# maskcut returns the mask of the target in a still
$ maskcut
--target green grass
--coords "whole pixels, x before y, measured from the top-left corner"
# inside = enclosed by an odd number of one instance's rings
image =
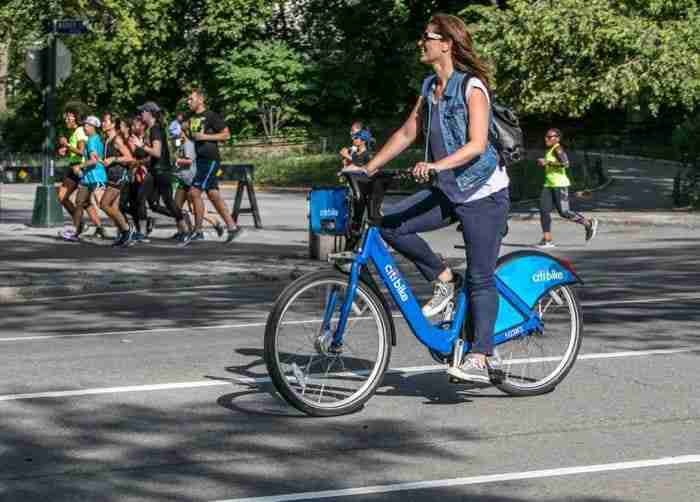
[[[255,178],[256,184],[281,187],[310,187],[314,185],[336,185],[342,183],[337,176],[338,171],[342,168],[339,156],[335,154],[308,154],[277,158],[268,158],[262,157],[252,158],[236,158],[226,159],[225,163],[237,164],[248,163],[255,165]],[[411,167],[422,158],[422,153],[417,151],[409,151],[389,163],[384,169],[396,170]]]

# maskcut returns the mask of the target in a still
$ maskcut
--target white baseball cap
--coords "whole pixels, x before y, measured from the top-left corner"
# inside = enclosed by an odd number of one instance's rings
[[[88,124],[93,126],[96,128],[100,128],[101,126],[101,121],[96,116],[92,115],[90,115],[85,118],[83,122],[84,124]]]

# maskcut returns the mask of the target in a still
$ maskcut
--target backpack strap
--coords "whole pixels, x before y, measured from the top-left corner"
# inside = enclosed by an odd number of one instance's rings
[[[493,96],[487,87],[486,91],[489,103],[490,115],[488,129],[488,140],[493,144],[502,160],[501,150],[499,145],[497,132],[494,126],[493,128],[494,114]],[[474,76],[468,73],[462,84],[462,93],[464,97],[465,108],[468,118],[469,114],[469,105],[466,94],[468,83]]]

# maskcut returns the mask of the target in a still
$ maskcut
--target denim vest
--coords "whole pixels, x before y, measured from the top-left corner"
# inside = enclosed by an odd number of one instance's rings
[[[464,203],[484,185],[498,166],[498,154],[492,140],[493,122],[490,116],[489,123],[489,140],[485,152],[480,156],[457,168],[447,171],[443,171],[438,174],[437,186],[455,203]],[[469,75],[455,70],[449,79],[442,98],[438,102],[440,128],[447,153],[451,155],[469,142],[469,118],[464,94]],[[422,123],[424,135],[426,139],[425,154],[426,161],[432,161],[432,152],[430,152],[429,143],[433,105],[433,91],[437,79],[436,75],[430,75],[423,81],[421,95],[425,103]]]

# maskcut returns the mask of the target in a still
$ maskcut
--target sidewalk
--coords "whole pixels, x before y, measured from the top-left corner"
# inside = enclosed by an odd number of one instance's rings
[[[160,218],[151,243],[123,249],[110,248],[111,241],[91,241],[87,243],[69,243],[58,238],[59,228],[32,228],[26,225],[31,219],[35,185],[0,185],[0,303],[28,298],[57,295],[114,292],[138,289],[162,289],[220,284],[234,287],[242,282],[271,281],[287,281],[291,278],[327,265],[308,259],[308,237],[306,219],[306,193],[297,191],[264,191],[257,194],[264,229],[253,229],[251,215],[242,215],[240,223],[249,230],[241,240],[228,245],[219,242],[213,231],[208,232],[209,241],[179,249],[168,237],[176,231],[168,218]],[[700,213],[673,211],[670,196],[675,169],[630,159],[620,159],[609,171],[614,180],[608,188],[594,193],[590,200],[572,199],[572,205],[575,210],[598,217],[604,226],[674,226],[700,228]],[[537,201],[513,206],[510,224],[539,225]],[[431,242],[439,249],[452,249],[456,237],[453,230],[431,235]],[[234,189],[226,186],[223,192],[231,209]],[[157,294],[176,294],[167,291]]]
[[[571,202],[572,210],[596,217],[605,225],[669,226],[700,227],[700,213],[674,209],[671,197],[677,166],[670,162],[620,157],[613,159],[607,159],[608,172],[612,179],[610,185],[601,190],[590,192],[590,198],[583,199],[572,193]],[[538,200],[514,203],[510,217],[512,221],[530,221],[539,223]],[[553,213],[554,219],[559,217]]]

